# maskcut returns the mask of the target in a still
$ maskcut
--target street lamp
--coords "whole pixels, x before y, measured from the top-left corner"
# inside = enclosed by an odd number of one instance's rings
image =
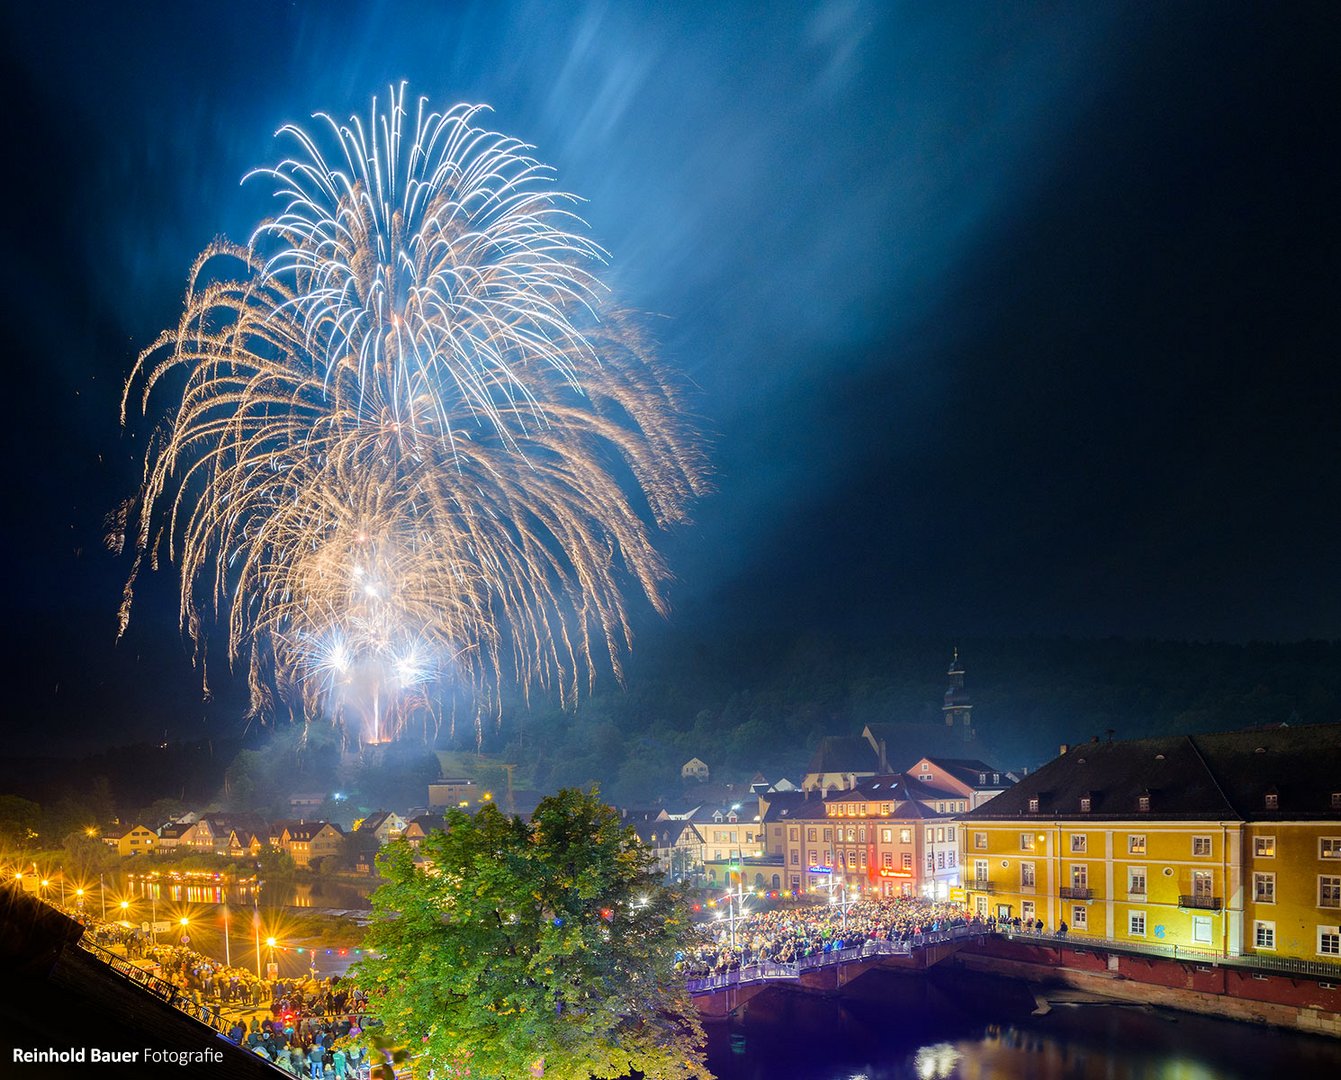
[[[846,881],[835,883],[831,878],[830,885],[830,893],[829,904],[838,906],[842,916],[842,925],[845,933],[847,929],[847,913],[851,903],[848,898]],[[842,901],[838,901],[833,892],[835,886],[842,890]]]
[[[226,892],[225,894],[225,902],[223,906],[223,919],[225,946],[225,964],[231,967],[231,954],[229,928],[229,912],[226,900]]]

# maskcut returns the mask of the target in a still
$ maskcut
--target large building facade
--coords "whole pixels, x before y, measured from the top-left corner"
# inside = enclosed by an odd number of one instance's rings
[[[1335,959],[1341,943],[1341,728],[1322,726],[1078,745],[965,817],[962,836],[967,903],[979,915],[1044,923],[1046,928],[1133,944],[1153,944],[1226,956],[1257,954],[1304,959]]]

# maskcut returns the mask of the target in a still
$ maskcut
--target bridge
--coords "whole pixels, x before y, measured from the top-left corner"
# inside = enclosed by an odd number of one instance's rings
[[[873,940],[854,947],[811,955],[790,963],[768,963],[755,965],[708,977],[688,980],[688,988],[701,1015],[706,1018],[724,1018],[771,986],[786,985],[817,992],[834,992],[874,968],[912,972],[924,971],[957,952],[966,944],[982,941],[988,934],[984,927],[963,926],[913,936],[909,939],[897,941]]]

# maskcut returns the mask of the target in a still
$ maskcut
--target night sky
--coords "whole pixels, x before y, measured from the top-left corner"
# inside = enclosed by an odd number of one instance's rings
[[[261,185],[239,185],[248,169],[276,160],[275,130],[321,109],[343,119],[401,80],[436,104],[489,102],[495,128],[533,144],[567,189],[583,195],[591,234],[613,254],[608,281],[629,304],[648,313],[667,360],[697,386],[696,408],[712,441],[718,489],[664,545],[677,576],[671,621],[641,620],[641,640],[753,632],[997,636],[1057,634],[1227,640],[1341,638],[1341,213],[1340,7],[1334,4],[758,4],[537,3],[7,5],[3,14],[8,138],[3,235],[8,424],[11,704],[4,712],[22,747],[237,729],[240,703],[216,669],[217,701],[205,704],[177,623],[171,574],[144,581],[129,635],[116,644],[116,612],[128,564],[103,549],[103,517],[135,490],[144,429],[118,426],[118,394],[136,354],[176,317],[190,261],[216,234],[242,240],[271,208]]]

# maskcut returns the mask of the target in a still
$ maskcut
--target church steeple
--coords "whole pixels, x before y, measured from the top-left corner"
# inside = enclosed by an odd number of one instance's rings
[[[972,705],[968,695],[964,688],[964,670],[956,647],[953,652],[952,661],[948,670],[949,686],[944,697],[943,711],[947,727],[961,727],[966,741],[973,738],[972,719]]]

